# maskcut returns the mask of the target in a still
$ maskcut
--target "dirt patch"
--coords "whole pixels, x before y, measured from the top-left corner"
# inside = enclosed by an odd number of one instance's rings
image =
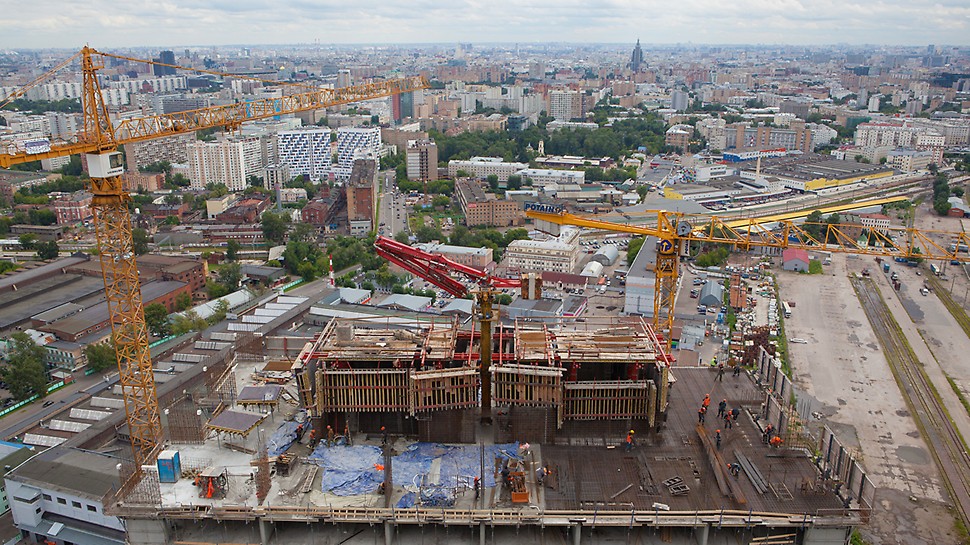
[[[946,543],[958,543],[958,536],[954,528],[954,518],[944,503],[925,500],[912,501],[908,495],[900,491],[886,488],[876,490],[876,500],[869,526],[860,530],[869,542],[885,545],[893,544],[902,545],[934,545]]]

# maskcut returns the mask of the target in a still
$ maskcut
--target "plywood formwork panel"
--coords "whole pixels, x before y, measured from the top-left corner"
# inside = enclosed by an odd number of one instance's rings
[[[321,412],[387,412],[406,411],[410,410],[408,377],[406,369],[341,369],[337,370],[329,369],[318,373],[318,407]]]
[[[650,387],[647,381],[584,381],[565,384],[564,392],[564,418],[586,420],[632,418],[644,418],[647,412]]]
[[[409,387],[411,394],[411,413],[424,411],[473,408],[479,406],[478,395],[478,370],[473,368],[460,368],[424,371],[411,371],[409,378]]]
[[[562,377],[563,369],[556,367],[541,367],[529,365],[503,365],[492,367],[493,399],[496,403],[523,406],[559,406],[562,402]]]

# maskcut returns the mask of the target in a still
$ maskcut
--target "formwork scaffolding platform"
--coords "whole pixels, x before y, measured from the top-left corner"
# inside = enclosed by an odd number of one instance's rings
[[[492,364],[496,405],[507,407],[508,436],[502,435],[503,440],[515,439],[526,440],[529,434],[547,442],[554,440],[554,431],[573,421],[616,421],[645,423],[650,429],[662,420],[665,409],[669,377],[669,360],[660,341],[649,324],[641,318],[605,318],[564,324],[553,321],[542,323],[518,320],[512,328],[499,328],[497,354],[500,359]],[[529,423],[540,423],[541,430]],[[549,421],[556,422],[551,431]]]
[[[366,323],[353,320],[332,320],[311,343],[307,343],[294,364],[304,402],[310,401],[310,413],[321,417],[328,425],[372,433],[378,432],[383,427],[396,434],[417,434],[424,440],[461,440],[464,436],[462,423],[466,414],[479,406],[477,359],[469,357],[474,336],[459,331],[456,319],[449,317],[415,324],[414,328]],[[440,421],[432,426],[428,414],[436,412]]]

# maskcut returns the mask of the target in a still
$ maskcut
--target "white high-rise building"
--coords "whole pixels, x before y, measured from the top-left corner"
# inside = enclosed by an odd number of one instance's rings
[[[71,141],[76,138],[79,126],[81,123],[79,114],[59,112],[47,112],[44,114],[47,119],[52,139],[57,139],[67,141]]]
[[[277,134],[279,162],[288,167],[291,176],[303,175],[314,181],[318,181],[328,176],[331,169],[331,130],[327,128],[312,128],[302,130],[282,131]]]
[[[224,183],[230,191],[242,191],[247,187],[247,176],[261,176],[262,169],[260,143],[258,138],[225,139],[214,142],[195,141],[187,144],[187,150],[191,188],[196,189],[204,189],[208,183]]]
[[[583,117],[582,96],[580,92],[569,90],[554,90],[549,92],[549,115],[558,120],[568,121],[574,118],[579,118]]]
[[[349,179],[355,158],[371,156],[376,159],[380,154],[382,140],[379,127],[340,127],[337,131],[337,163],[332,170],[338,179],[343,180]]]
[[[671,93],[671,108],[678,111],[682,111],[686,110],[689,104],[689,95],[687,92],[680,90],[676,90]]]

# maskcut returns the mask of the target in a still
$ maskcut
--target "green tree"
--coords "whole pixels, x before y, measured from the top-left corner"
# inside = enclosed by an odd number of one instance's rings
[[[0,260],[0,274],[4,274],[4,273],[18,269],[19,265],[10,261]]]
[[[227,243],[225,256],[227,257],[225,258],[231,262],[237,261],[238,253],[242,245],[235,239],[230,239]]]
[[[201,331],[207,328],[209,324],[206,320],[193,311],[189,311],[185,313],[175,316],[172,323],[172,335],[182,335],[194,331]]]
[[[210,300],[218,298],[228,294],[232,290],[230,290],[224,285],[218,282],[212,281],[211,280],[206,282],[206,289]]]
[[[29,222],[33,225],[40,225],[45,226],[54,225],[57,221],[56,215],[51,209],[31,209],[28,213]]]
[[[627,265],[631,267],[644,242],[646,238],[642,237],[641,237],[631,239],[628,245],[627,250]]]
[[[826,227],[824,224],[823,215],[818,209],[810,213],[806,218],[805,222],[803,225],[803,230],[816,240],[820,241],[824,235],[824,232]]]
[[[228,301],[223,300],[219,300],[216,304],[213,315],[212,315],[206,320],[208,324],[213,325],[225,320],[228,313],[229,307]]]
[[[192,306],[192,296],[188,293],[184,292],[177,295],[174,303],[176,311],[180,312],[184,311],[188,309]]]
[[[47,242],[43,242],[36,245],[36,253],[40,260],[52,260],[59,256],[59,247],[56,241],[49,241]]]
[[[23,250],[31,250],[35,248],[37,237],[36,235],[30,233],[27,233],[20,235],[19,240],[20,245]]]
[[[24,332],[17,332],[10,337],[8,359],[7,363],[0,368],[0,376],[7,385],[7,389],[16,400],[23,400],[34,394],[44,398],[47,393],[47,377],[44,362],[46,350],[37,344]]]
[[[219,283],[226,287],[230,292],[238,289],[242,279],[241,265],[238,263],[229,263],[221,268],[218,275]]]
[[[278,245],[283,243],[286,237],[288,225],[288,216],[271,212],[264,212],[261,218],[261,226],[264,237],[268,242]]]
[[[506,186],[508,190],[516,190],[520,189],[522,184],[522,180],[521,176],[517,175],[510,175],[507,181]]]
[[[405,244],[409,244],[409,236],[407,232],[402,230],[395,234],[394,235],[394,240],[400,243]]]
[[[491,174],[486,177],[486,180],[489,186],[491,191],[497,191],[499,187],[499,180],[497,175]]]
[[[296,223],[289,234],[288,240],[308,243],[315,242],[317,237],[318,231],[313,225],[306,223]]]
[[[436,227],[432,227],[428,225],[422,225],[414,233],[419,242],[425,243],[434,240],[439,240],[443,237],[440,232]]]
[[[145,229],[139,228],[132,228],[132,236],[133,248],[136,256],[141,255],[146,255],[149,251],[149,240],[148,233]]]
[[[117,367],[117,359],[115,346],[110,342],[95,344],[89,344],[84,348],[84,352],[87,362],[87,367],[95,372],[99,372]]]
[[[165,306],[159,303],[153,303],[144,307],[145,322],[150,332],[157,337],[163,337],[168,335],[170,331],[168,319],[168,311]]]

